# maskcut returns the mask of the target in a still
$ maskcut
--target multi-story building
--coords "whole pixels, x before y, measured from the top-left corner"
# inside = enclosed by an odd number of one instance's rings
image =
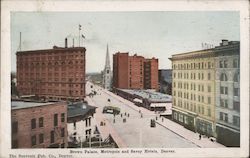
[[[129,69],[129,57],[128,53],[121,53],[119,52],[113,55],[113,87],[118,88],[128,88],[129,86]]]
[[[158,80],[158,59],[153,58],[151,59],[145,59],[144,62],[144,89],[153,89],[157,90],[159,89]]]
[[[194,131],[211,136],[217,137],[217,141],[229,146],[233,146],[238,143],[239,145],[239,124],[240,118],[239,111],[240,107],[239,92],[239,42],[223,40],[219,47],[203,50],[173,55],[171,59],[172,60],[173,76],[173,120]]]
[[[172,70],[170,69],[161,69],[158,71],[159,87],[159,92],[164,93],[171,95],[172,95]]]
[[[185,127],[191,130],[204,134],[211,136],[215,136],[215,71],[215,62],[212,49],[206,49],[208,50],[203,50],[185,53],[173,55],[171,59],[172,60],[173,78],[172,94],[173,96],[173,120],[181,124]]]
[[[128,53],[121,53],[119,52],[113,55],[113,86],[114,88],[135,89],[158,89],[158,59],[153,58],[151,59],[145,59],[143,56],[139,56],[136,54],[130,57]]]
[[[67,147],[67,106],[66,102],[45,102],[41,103],[35,102],[13,101],[12,100],[11,105],[12,139],[12,148],[63,148]]]
[[[217,141],[227,146],[240,146],[240,87],[240,47],[240,43],[236,41],[231,41],[223,40],[220,46],[219,46],[214,49],[215,53],[216,74],[215,78],[216,88],[216,125]]]
[[[110,90],[111,89],[112,81],[112,74],[110,64],[109,53],[108,44],[107,47],[106,56],[105,67],[102,73],[103,77],[102,75],[102,86],[106,89]]]
[[[94,117],[96,107],[91,106],[86,103],[78,102],[77,103],[73,103],[69,105],[68,106],[67,124],[68,128],[68,142],[70,146],[73,146],[77,144],[80,144],[80,142],[86,142],[87,139],[88,141],[88,138],[96,137],[100,137],[97,135],[99,135],[98,131]]]
[[[86,49],[83,47],[75,47],[67,48],[67,38],[65,41],[65,48],[59,47],[54,46],[53,49],[40,50],[24,51],[19,51],[16,53],[17,57],[17,89],[20,96],[25,95],[34,95],[41,98],[52,100],[83,100],[85,96],[85,53]]]

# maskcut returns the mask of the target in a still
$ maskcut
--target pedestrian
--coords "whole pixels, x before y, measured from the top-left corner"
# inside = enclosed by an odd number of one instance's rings
[[[199,140],[201,140],[201,134],[199,134]]]
[[[125,111],[125,115],[126,117],[126,113]]]
[[[139,110],[139,113],[141,113],[141,110]]]
[[[162,121],[163,123],[164,119],[162,116]]]
[[[122,114],[121,112],[121,116],[122,118]]]
[[[127,116],[129,117],[129,112]]]

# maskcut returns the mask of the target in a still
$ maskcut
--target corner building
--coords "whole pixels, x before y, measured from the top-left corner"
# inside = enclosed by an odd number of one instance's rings
[[[169,60],[172,60],[173,76],[173,112],[172,119],[187,128],[196,132],[210,136],[216,137],[218,142],[223,144],[226,146],[239,146],[240,142],[240,73],[239,65],[240,61],[239,50],[239,41],[234,41],[222,40],[222,43],[214,48],[203,50],[173,55]]]
[[[86,49],[83,47],[72,47],[68,49],[66,45],[65,48],[59,47],[54,46],[53,49],[40,50],[24,51],[20,51],[16,53],[17,59],[17,88],[20,95],[34,95],[40,98],[44,98],[46,100],[83,100],[85,96],[85,53]]]
[[[66,148],[68,145],[67,122],[67,106],[66,102],[33,102],[15,101],[11,101],[11,112],[12,134],[11,132],[12,140],[12,148]]]
[[[173,116],[172,114],[173,120],[181,124],[185,127],[193,131],[197,132],[211,136],[215,135],[214,130],[215,132],[215,62],[212,50],[208,49],[209,50],[204,50],[174,55],[171,57],[172,62],[173,72]]]

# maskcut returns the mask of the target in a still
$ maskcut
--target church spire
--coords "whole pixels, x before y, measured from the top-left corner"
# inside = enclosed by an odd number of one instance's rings
[[[107,44],[106,57],[105,69],[106,67],[110,67],[110,62],[109,55],[109,51],[108,44]]]

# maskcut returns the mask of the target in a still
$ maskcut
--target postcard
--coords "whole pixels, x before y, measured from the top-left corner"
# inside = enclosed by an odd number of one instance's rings
[[[93,157],[249,157],[249,18],[248,1],[225,0],[203,1],[182,0],[178,1],[83,1],[79,0],[67,1],[56,0],[26,1],[1,1],[2,14],[1,19],[1,146],[0,158],[70,158]]]

